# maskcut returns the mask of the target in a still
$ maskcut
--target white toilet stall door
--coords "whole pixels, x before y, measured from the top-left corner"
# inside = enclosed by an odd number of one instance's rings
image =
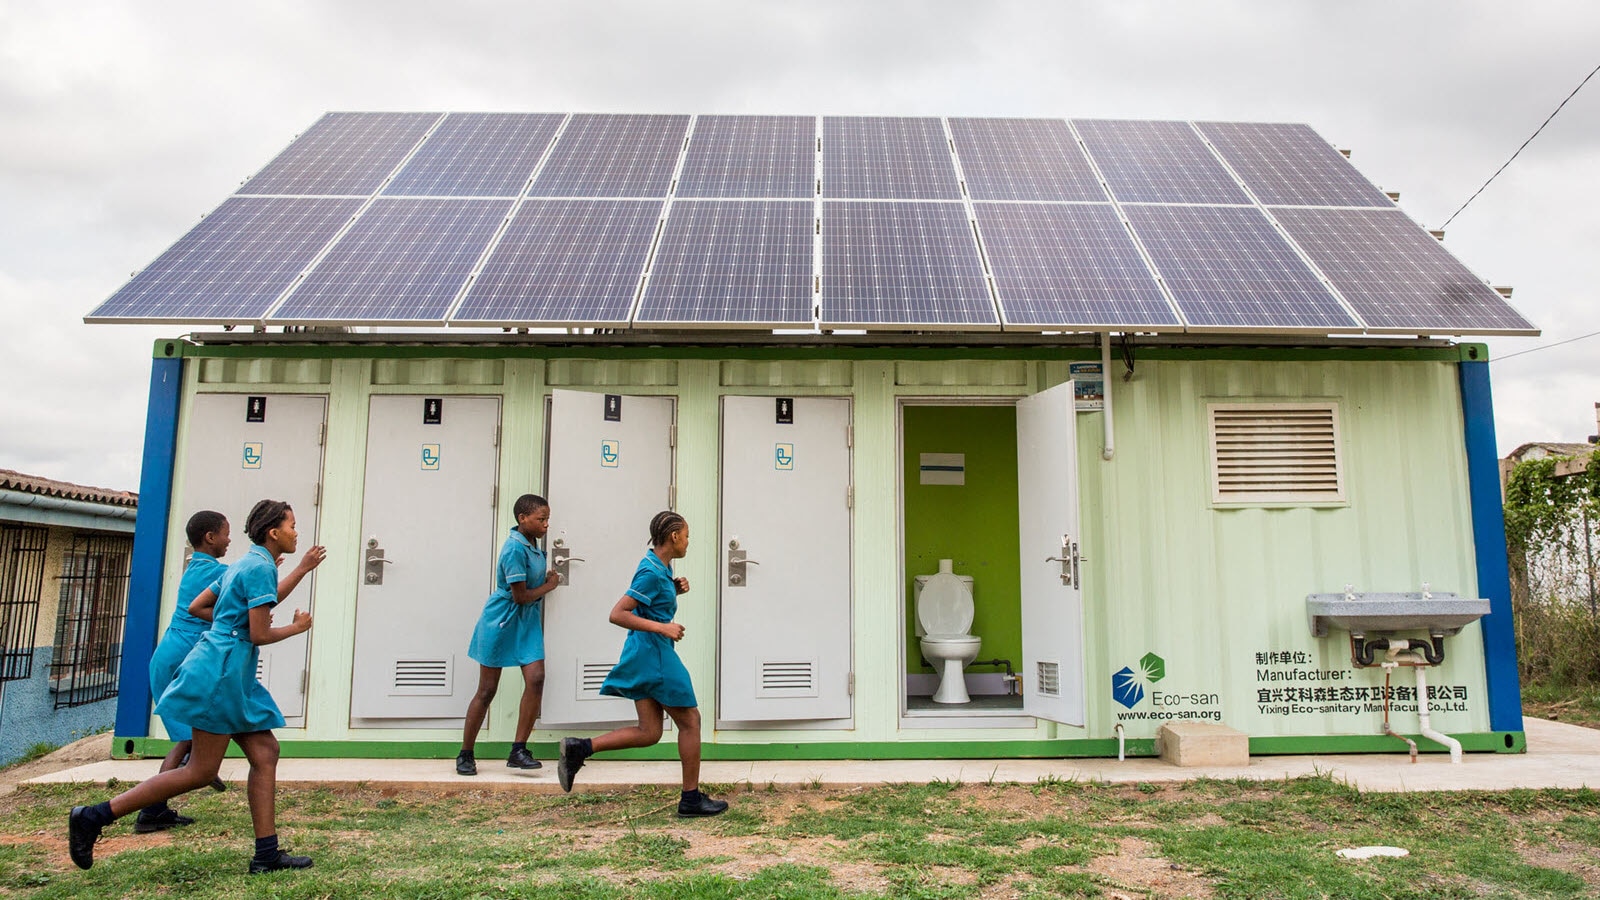
[[[649,547],[648,526],[653,516],[672,505],[674,463],[673,434],[675,400],[670,398],[553,390],[551,398],[546,498],[551,502],[551,524],[545,547],[551,565],[568,556],[567,579],[543,600],[546,650],[546,679],[540,723],[574,725],[633,721],[637,714],[632,701],[598,694],[604,678],[618,660],[626,632],[607,621],[612,608],[628,588],[637,565]]]
[[[1018,466],[1024,707],[1026,713],[1060,723],[1082,726],[1085,721],[1084,704],[1083,608],[1078,550],[1079,544],[1074,390],[1070,381],[1017,402]]]
[[[246,516],[257,501],[264,499],[284,500],[293,507],[299,539],[296,555],[282,562],[280,574],[290,570],[306,550],[317,543],[326,400],[323,396],[201,393],[192,402],[184,450],[184,476],[174,510],[180,528],[194,512],[205,509],[221,512],[229,519],[232,543],[224,562],[237,562],[252,546],[246,532]],[[260,648],[258,675],[291,725],[299,725],[305,713],[308,633]],[[315,572],[273,611],[274,625],[288,625],[296,608],[314,611]]]
[[[722,529],[719,551],[720,632],[718,721],[774,721],[839,719],[851,717],[851,528],[850,403],[843,398],[724,397],[722,417]]]
[[[461,719],[477,684],[478,665],[466,655],[472,631],[494,582],[494,567],[500,537],[495,530],[500,406],[496,398],[396,396],[379,395],[371,397],[360,546],[341,552],[359,553],[351,706],[352,725],[402,727],[415,720]]]

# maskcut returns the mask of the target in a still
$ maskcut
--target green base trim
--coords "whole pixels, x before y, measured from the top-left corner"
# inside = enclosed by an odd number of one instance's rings
[[[738,761],[794,760],[990,759],[1037,758],[1107,758],[1117,756],[1116,739],[1086,739],[1078,740],[844,742],[792,743],[703,743],[702,759]],[[454,741],[287,741],[279,743],[283,758],[453,759],[461,746]],[[1344,753],[1406,753],[1409,749],[1398,739],[1377,735],[1255,737],[1249,740],[1251,755],[1310,755]],[[1522,731],[1453,735],[1468,752],[1522,753],[1527,749]],[[118,736],[113,742],[113,758],[138,759],[164,756],[173,744],[163,739]],[[677,760],[676,744],[669,739],[652,747],[608,752],[606,758],[624,760]],[[1127,739],[1124,753],[1131,758],[1156,756],[1153,739]],[[504,741],[481,741],[475,751],[480,760],[508,755],[510,744]],[[530,742],[529,749],[537,758],[554,759],[557,753],[556,741]],[[1443,752],[1445,748],[1419,736],[1413,736],[1423,752]],[[237,758],[243,755],[231,744],[227,755]]]

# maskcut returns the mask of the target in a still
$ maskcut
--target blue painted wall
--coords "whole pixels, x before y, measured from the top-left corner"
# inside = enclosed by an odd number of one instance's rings
[[[117,700],[113,698],[77,707],[54,710],[54,696],[49,689],[49,674],[53,653],[52,646],[35,647],[31,679],[0,683],[0,767],[16,760],[37,744],[64,745],[99,731],[109,731],[115,718]]]

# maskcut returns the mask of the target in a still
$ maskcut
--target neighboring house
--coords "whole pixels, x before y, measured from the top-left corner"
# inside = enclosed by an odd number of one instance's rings
[[[93,488],[0,469],[0,766],[13,761],[38,744],[59,745],[111,727],[115,713],[137,493]]]
[[[1504,498],[1505,487],[1514,468],[1522,462],[1535,461],[1553,457],[1559,459],[1571,458],[1576,471],[1581,471],[1587,467],[1587,460],[1595,451],[1596,447],[1593,443],[1530,442],[1520,445],[1500,460],[1500,471],[1502,502]]]

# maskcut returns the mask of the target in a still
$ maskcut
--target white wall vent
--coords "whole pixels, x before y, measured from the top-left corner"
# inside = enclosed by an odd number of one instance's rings
[[[600,689],[605,679],[615,665],[617,661],[596,662],[579,660],[578,687],[577,695],[580,700],[601,699]]]
[[[449,696],[452,692],[452,667],[450,659],[428,658],[424,659],[396,659],[393,664],[390,696]]]
[[[1338,409],[1335,402],[1303,403],[1215,403],[1208,406],[1209,411],[1214,503],[1228,505],[1297,505],[1345,502]]]
[[[270,672],[270,656],[266,654],[258,655],[256,667],[256,680],[265,687],[269,684]]]
[[[757,685],[757,697],[817,697],[816,660],[786,661],[763,660],[758,662]]]
[[[1043,696],[1055,697],[1060,695],[1060,666],[1058,662],[1052,661],[1037,661],[1037,677],[1038,693]]]

